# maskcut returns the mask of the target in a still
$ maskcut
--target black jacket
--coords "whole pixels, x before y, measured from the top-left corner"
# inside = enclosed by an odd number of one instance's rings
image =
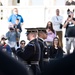
[[[59,60],[54,60],[51,64],[51,61],[45,68],[43,75],[75,75],[75,53],[71,53],[73,54],[68,55],[63,58],[57,59]]]
[[[5,53],[1,51],[1,48],[0,50],[0,75],[27,75],[31,75],[29,71],[27,69],[25,65],[26,64],[24,64],[19,61],[18,61],[15,59],[9,56]],[[2,74],[2,73],[3,73],[4,74]]]
[[[63,51],[61,47],[57,47],[59,48],[57,49],[56,50],[54,46],[51,46],[50,49],[50,58],[62,58],[63,56]]]
[[[20,51],[17,52],[17,55],[25,61],[30,64],[31,61],[39,61],[40,59],[40,47],[38,42],[37,39],[35,39],[31,41],[25,46],[25,48],[24,52]]]

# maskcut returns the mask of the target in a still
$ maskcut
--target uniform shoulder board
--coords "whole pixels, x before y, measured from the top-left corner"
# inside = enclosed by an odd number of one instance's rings
[[[30,46],[34,46],[34,44],[27,44]]]
[[[31,42],[29,45],[29,46],[33,46],[34,48],[34,55],[36,51],[36,47],[34,42]]]

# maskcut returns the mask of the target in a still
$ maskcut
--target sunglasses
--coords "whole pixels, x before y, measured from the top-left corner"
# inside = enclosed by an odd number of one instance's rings
[[[26,43],[21,43],[22,45]]]

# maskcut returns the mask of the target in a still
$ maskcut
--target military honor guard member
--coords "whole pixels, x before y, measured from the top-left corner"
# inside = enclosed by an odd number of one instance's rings
[[[30,67],[33,73],[33,75],[40,75],[41,71],[40,73],[39,63],[40,57],[40,53],[41,49],[40,51],[40,46],[37,39],[37,30],[36,30],[32,28],[26,28],[27,30],[27,38],[29,41],[29,42],[25,47],[25,48],[24,52],[20,52],[18,51],[17,55],[21,58],[26,62],[27,62],[27,63]]]
[[[41,50],[41,56],[39,65],[40,65],[41,72],[43,73],[44,70],[46,65],[48,64],[49,60],[49,49],[45,41],[45,40],[47,37],[47,35],[46,28],[44,28],[40,27],[42,28],[37,28],[38,32],[38,40]]]

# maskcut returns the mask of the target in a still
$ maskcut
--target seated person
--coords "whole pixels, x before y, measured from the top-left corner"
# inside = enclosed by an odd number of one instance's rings
[[[56,36],[53,40],[53,44],[50,48],[50,58],[62,58],[63,56],[63,51],[64,53],[63,49],[59,46],[59,40]]]

